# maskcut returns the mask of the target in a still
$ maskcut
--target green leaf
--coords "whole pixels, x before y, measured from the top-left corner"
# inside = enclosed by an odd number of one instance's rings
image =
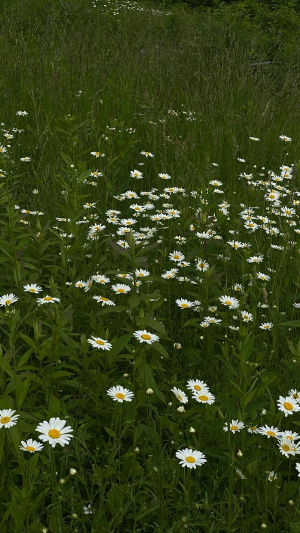
[[[66,154],[62,152],[60,154],[62,158],[69,167],[73,164],[72,159]]]
[[[166,335],[166,332],[164,326],[159,322],[153,318],[145,317],[139,317],[138,320],[144,323],[160,333],[164,335]]]
[[[5,372],[11,377],[13,377],[13,372],[9,363],[7,359],[5,359],[2,357],[0,357],[0,368]]]
[[[127,345],[130,341],[132,337],[132,334],[130,333],[123,336],[116,340],[111,342],[112,346],[112,348],[109,353],[110,356],[116,357]]]
[[[162,345],[156,341],[152,345],[163,357],[168,359],[169,358],[169,354],[168,353]]]

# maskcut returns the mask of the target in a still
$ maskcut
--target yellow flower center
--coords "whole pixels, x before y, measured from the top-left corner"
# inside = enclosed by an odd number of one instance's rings
[[[10,417],[6,416],[2,417],[0,420],[1,424],[6,424],[10,421]]]
[[[202,396],[201,394],[199,397],[198,395],[199,400],[204,401],[204,402],[208,401],[209,398],[205,395]]]
[[[195,384],[193,388],[195,389],[193,390],[200,391],[201,390],[201,386],[197,384],[196,385]]]
[[[284,444],[280,447],[282,447],[283,451],[287,452],[291,450],[290,449],[289,445],[285,444]]]
[[[179,255],[176,254],[172,257],[174,257],[174,259],[179,259]]]
[[[289,402],[284,402],[283,407],[284,405],[284,408],[288,410],[292,410],[293,409],[293,405]]]
[[[53,298],[49,296],[47,296],[43,298],[45,299],[43,300],[47,301],[51,301]]]
[[[294,393],[293,396],[293,398],[298,399],[299,397],[298,393]]]
[[[103,301],[109,301],[109,299],[104,297],[99,298]]]
[[[270,430],[266,432],[267,434],[268,435],[274,437],[276,436],[276,433],[273,431]]]
[[[101,340],[97,340],[95,341],[97,345],[99,345],[103,346],[105,343],[105,342]]]
[[[125,292],[124,289],[120,288],[116,290],[120,293],[124,293]]]
[[[29,292],[35,293],[36,289],[32,288],[31,289],[30,287]]]
[[[179,393],[178,396],[177,396],[180,401],[182,401],[182,397]]]
[[[287,439],[292,440],[293,440],[293,437],[291,436],[286,436]]]
[[[250,429],[253,431],[255,431],[257,429],[256,426],[252,426]]]
[[[238,427],[237,425],[232,425],[231,427],[230,425],[230,430],[235,431],[239,428]]]
[[[119,392],[115,394],[115,398],[116,397],[119,399],[124,399],[125,397],[125,395],[123,393]]]
[[[49,430],[48,435],[53,439],[58,439],[61,435],[61,434],[58,430],[54,429],[50,429],[52,430]]]
[[[224,302],[225,304],[229,306],[232,305],[232,302],[228,300]]]
[[[150,340],[151,338],[152,337],[148,334],[143,334],[142,333],[141,338],[145,340]]]
[[[182,306],[180,307],[184,308],[188,308],[189,307],[188,304],[184,303],[180,305]]]
[[[35,450],[36,449],[32,446],[27,446],[26,449],[28,451],[34,452]]]
[[[190,463],[194,463],[196,461],[194,457],[192,456],[188,456],[185,458],[186,462]]]
[[[9,299],[5,301],[5,305],[10,305],[12,302],[13,301]]]

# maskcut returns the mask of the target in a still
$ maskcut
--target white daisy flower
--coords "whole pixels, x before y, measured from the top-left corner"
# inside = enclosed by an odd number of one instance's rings
[[[23,288],[24,291],[37,294],[42,291],[42,288],[36,284],[26,284],[28,285],[24,285]]]
[[[232,309],[236,309],[239,307],[239,303],[238,300],[229,296],[221,296],[220,298],[219,296],[219,301],[224,305]]]
[[[293,412],[298,412],[300,411],[300,407],[298,403],[294,398],[289,396],[285,397],[280,396],[278,402],[277,400],[277,405],[279,410],[284,412],[286,418],[289,415],[293,414]]]
[[[284,438],[295,441],[296,440],[300,439],[300,435],[298,433],[287,430],[281,432],[281,438]]]
[[[194,302],[189,301],[181,298],[176,300],[176,304],[181,308],[183,309],[188,308],[190,308],[194,306]]]
[[[201,259],[197,259],[196,264],[196,270],[204,272],[208,270],[209,266],[209,265],[205,260]]]
[[[16,410],[8,409],[2,409],[4,410],[0,410],[0,430],[2,427],[9,428],[13,426],[17,423],[18,416],[20,415],[14,415],[15,411]]]
[[[169,254],[169,258],[173,261],[178,262],[182,261],[186,258],[185,257],[182,253],[178,251],[175,251]]]
[[[85,288],[86,282],[82,280],[80,280],[76,282],[75,285],[76,288]]]
[[[276,438],[280,438],[281,436],[281,431],[276,427],[266,425],[258,428],[258,433],[259,433],[267,437],[268,438],[272,437]]]
[[[69,426],[65,427],[66,421],[61,419],[57,417],[52,417],[49,422],[45,421],[42,422],[37,426],[36,431],[41,434],[38,438],[44,442],[48,442],[54,448],[58,443],[63,447],[67,444],[69,444],[70,439],[74,436],[72,435],[73,429]]]
[[[133,336],[142,343],[144,342],[148,344],[151,344],[156,341],[159,341],[159,336],[156,335],[149,332],[145,330],[138,330],[133,333]]]
[[[197,467],[195,466],[200,466],[206,462],[207,461],[203,453],[199,451],[186,448],[182,450],[178,450],[176,453],[176,456],[180,461],[181,466],[195,469]]]
[[[115,303],[107,298],[102,296],[95,295],[94,297],[93,295],[93,299],[95,299],[98,303],[102,303],[102,308],[104,305],[115,306]]]
[[[241,312],[241,316],[244,322],[248,322],[253,321],[253,315],[250,313],[244,310],[242,311]]]
[[[110,282],[110,278],[106,277],[108,276],[102,276],[104,275],[96,274],[98,275],[93,275],[91,278],[97,283],[103,284],[104,285]]]
[[[174,386],[171,390],[179,401],[184,404],[188,403],[188,398],[186,394],[181,390],[175,387]]]
[[[206,403],[209,405],[213,404],[215,401],[215,396],[213,395],[208,391],[197,393],[194,390],[193,395],[193,397],[197,402],[202,403]]]
[[[134,396],[132,392],[125,388],[119,385],[111,387],[107,391],[107,395],[111,397],[114,401],[119,401],[117,402],[123,403],[124,401],[131,402]]]
[[[33,453],[37,451],[41,451],[44,447],[41,443],[32,439],[28,439],[27,441],[21,441],[22,446],[20,446],[20,449],[23,451],[27,451],[31,453]]]
[[[229,430],[234,433],[238,432],[245,427],[244,423],[237,420],[232,420],[229,425]],[[225,423],[224,427],[223,428],[224,431],[228,432],[228,423]]]
[[[101,349],[107,351],[111,350],[112,346],[108,341],[102,339],[97,337],[91,336],[92,338],[87,340],[94,348]]]
[[[209,389],[208,385],[203,381],[196,379],[197,380],[193,380],[189,379],[186,385],[187,388],[193,392],[198,393],[207,392]]]
[[[271,323],[262,323],[259,327],[260,329],[267,330],[271,330],[273,326],[273,324]]]
[[[11,293],[0,297],[0,306],[8,306],[18,301],[18,297],[17,297],[12,293]]]
[[[295,456],[295,455],[300,453],[300,444],[295,444],[294,441],[284,438],[283,438],[278,442],[278,446],[282,454],[287,457],[291,456]]]
[[[48,304],[58,302],[59,304],[60,300],[61,299],[54,297],[52,297],[48,295],[44,296],[46,297],[41,298],[37,298],[37,301],[38,305]]]
[[[278,476],[277,475],[274,471],[270,471],[268,476],[268,480],[271,482],[276,480]]]
[[[131,289],[128,285],[122,284],[116,284],[111,286],[112,290],[117,294],[124,294],[128,293]]]

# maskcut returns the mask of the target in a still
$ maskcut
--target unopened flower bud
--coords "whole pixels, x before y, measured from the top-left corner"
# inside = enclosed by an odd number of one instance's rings
[[[150,388],[149,387],[146,391],[147,396],[148,395],[152,395],[153,394],[153,390]]]
[[[70,468],[69,473],[70,475],[75,476],[77,474],[77,470],[73,468]]]
[[[59,484],[64,485],[66,481],[64,478],[60,478],[59,480]]]

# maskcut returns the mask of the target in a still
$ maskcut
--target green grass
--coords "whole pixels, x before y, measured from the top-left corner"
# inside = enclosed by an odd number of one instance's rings
[[[0,532],[157,533],[256,533],[264,529],[277,533],[299,531],[299,488],[296,456],[284,457],[274,438],[247,432],[248,427],[274,426],[281,430],[297,431],[300,424],[298,412],[286,417],[277,407],[278,398],[299,387],[300,348],[298,342],[299,310],[292,305],[298,301],[299,277],[298,199],[300,138],[299,127],[299,50],[297,46],[297,18],[288,36],[283,21],[280,27],[253,21],[231,8],[208,12],[193,12],[181,6],[163,8],[163,4],[125,4],[85,1],[81,3],[35,0],[12,0],[0,4],[0,81],[2,140],[0,198],[0,295],[14,294],[19,300],[0,308],[0,410],[13,408],[20,417],[12,428],[0,427],[1,487]],[[73,437],[66,447],[45,445],[42,451],[32,454],[20,450],[21,441],[38,438],[37,425],[57,416],[73,428]],[[280,177],[280,165],[293,166],[292,178],[277,183],[286,188],[276,207],[266,199],[272,171]],[[197,403],[185,387],[188,379],[203,379],[216,399],[212,405]],[[207,462],[195,469],[182,468],[175,453],[184,447],[203,452]],[[119,384],[134,393],[132,402],[113,402],[106,390]],[[174,279],[163,279],[162,274],[177,266],[169,255],[177,250],[183,253],[188,264],[180,267]],[[113,224],[106,211],[117,210],[117,218],[137,220],[127,235],[116,234],[124,223]],[[245,228],[240,212],[255,207],[253,221],[261,226],[254,233]],[[89,290],[74,286],[78,281],[89,282],[97,273],[111,278],[106,286],[94,281]],[[153,344],[140,343],[132,333],[144,329],[160,338]],[[180,216],[156,222],[149,217],[167,211],[167,202]],[[246,427],[236,434],[222,429],[231,420],[241,420]],[[219,300],[223,295],[239,299],[239,309],[227,309]],[[108,351],[95,348],[88,342],[93,336],[112,343]],[[170,389],[177,387],[190,396],[187,404],[181,404]],[[111,286],[121,281],[130,288],[129,294],[115,294]],[[98,239],[88,239],[89,227],[104,224]],[[24,285],[37,283],[43,290],[38,296],[24,291]],[[213,230],[222,238],[205,240],[195,233]],[[57,303],[38,305],[36,299],[48,295],[60,299]],[[214,316],[223,322],[204,328],[201,324],[206,316]],[[252,245],[235,251],[227,242],[234,239]],[[142,268],[151,272],[138,287],[136,270]],[[181,310],[175,300],[183,297],[196,305]],[[102,296],[113,301],[116,306],[100,305],[92,296]],[[207,261],[209,267],[204,273],[196,269],[197,258]],[[247,258],[263,253],[263,263],[250,264]],[[165,187],[179,187],[178,193],[161,197]],[[138,215],[130,205],[154,206]],[[290,218],[280,214],[284,207],[297,210]],[[215,193],[211,180],[220,180],[222,193]],[[251,322],[242,321],[243,309],[254,316]],[[131,201],[122,196],[128,190],[139,194]],[[221,213],[219,203],[229,202],[228,213]],[[130,176],[134,169],[143,173],[141,181]],[[258,328],[264,322],[272,323],[271,332]],[[273,224],[281,235],[266,234]],[[270,65],[252,66],[252,62],[273,61]],[[173,179],[163,181],[157,174],[168,173]],[[257,277],[259,271],[271,278],[266,282]],[[254,174],[250,184],[240,173]],[[89,177],[96,169],[104,175],[98,178]],[[278,476],[274,481],[267,480],[270,470]],[[131,279],[118,279],[120,273],[131,274]],[[265,228],[257,215],[268,217]],[[279,139],[282,134],[292,138],[291,143]],[[140,152],[149,150],[155,157],[145,157]],[[93,512],[84,514],[84,506],[90,505]],[[127,249],[115,244],[124,239]],[[105,153],[97,159],[91,152]],[[187,240],[179,245],[177,235]]]

